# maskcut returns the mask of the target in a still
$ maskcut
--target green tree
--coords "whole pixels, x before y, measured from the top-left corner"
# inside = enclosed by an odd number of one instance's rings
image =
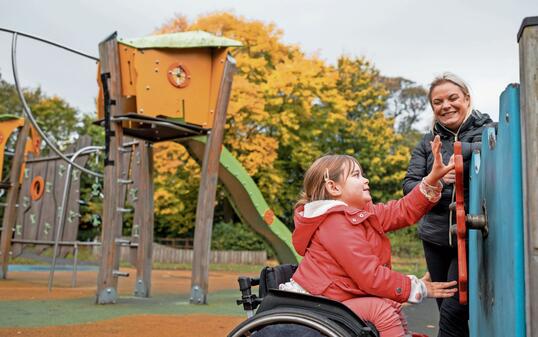
[[[40,87],[34,89],[22,88],[23,95],[39,125],[47,134],[51,138],[61,145],[64,145],[76,136],[76,127],[79,122],[77,115],[78,111],[61,98],[56,96],[50,97],[46,96],[42,91]],[[9,83],[2,79],[0,73],[0,114],[12,114],[24,117],[23,109],[14,85]]]
[[[393,118],[397,124],[395,126],[399,133],[407,134],[414,130],[416,125],[420,120],[421,116],[426,110],[428,105],[427,90],[422,86],[410,80],[400,77],[381,77],[381,81],[390,92],[390,96],[387,102],[387,107],[386,112],[388,116]]]

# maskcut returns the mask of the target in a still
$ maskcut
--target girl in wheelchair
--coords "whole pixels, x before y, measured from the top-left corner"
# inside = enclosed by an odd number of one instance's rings
[[[293,244],[298,253],[304,257],[289,282],[280,285],[279,289],[326,297],[343,303],[363,319],[373,323],[382,337],[411,336],[401,309],[401,302],[420,303],[424,297],[445,298],[453,296],[457,290],[455,282],[430,282],[427,278],[420,279],[412,275],[406,276],[391,269],[390,241],[384,233],[414,224],[440,199],[442,186],[439,180],[455,165],[444,165],[440,154],[441,140],[437,135],[432,143],[434,158],[433,169],[415,189],[403,198],[383,204],[373,204],[368,183],[356,158],[345,155],[327,155],[317,159],[307,171],[304,180],[304,189],[301,200],[297,203],[294,216],[295,228],[292,238]]]

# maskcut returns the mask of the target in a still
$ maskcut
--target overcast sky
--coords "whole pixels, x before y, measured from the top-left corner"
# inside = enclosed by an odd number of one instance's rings
[[[307,53],[316,53],[333,64],[340,55],[365,56],[386,76],[402,76],[424,85],[428,84],[434,76],[446,71],[452,71],[465,79],[471,87],[475,107],[497,119],[499,94],[510,83],[519,81],[517,32],[524,17],[538,15],[538,0],[440,1],[431,0],[323,1],[274,0],[270,1],[243,0],[237,1],[173,0],[78,0],[0,0],[0,27],[35,35],[98,56],[97,44],[115,30],[122,37],[137,37],[147,35],[178,13],[186,15],[191,21],[202,15],[221,10],[229,11],[246,18],[275,23],[284,33],[283,42],[297,44]],[[49,95],[59,95],[83,112],[93,112],[96,92],[96,66],[94,62],[52,47],[20,37],[18,45],[18,67],[22,85],[28,87],[40,86]],[[11,35],[0,31],[0,72],[3,78],[12,82],[11,65]]]

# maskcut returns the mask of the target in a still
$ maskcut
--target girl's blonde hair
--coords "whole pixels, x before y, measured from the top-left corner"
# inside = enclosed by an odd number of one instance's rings
[[[434,88],[442,84],[447,83],[451,83],[459,87],[465,96],[469,97],[469,108],[466,114],[466,118],[471,114],[472,110],[472,96],[471,98],[469,87],[463,79],[456,75],[450,72],[446,72],[434,78],[430,85],[428,95],[428,99],[433,111],[432,96],[432,92]],[[436,120],[435,116],[433,121],[432,126],[435,125]]]
[[[325,200],[332,199],[325,187],[326,181],[331,180],[339,183],[342,179],[346,179],[351,173],[354,164],[360,165],[354,157],[347,155],[324,155],[316,160],[305,173],[304,179],[303,190],[298,201],[295,206],[296,208],[310,202],[318,200]]]

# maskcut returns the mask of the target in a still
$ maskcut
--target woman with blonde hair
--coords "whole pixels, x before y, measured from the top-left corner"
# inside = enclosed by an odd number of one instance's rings
[[[436,135],[441,137],[442,146],[441,150],[443,161],[447,163],[453,162],[454,141],[462,142],[464,162],[464,183],[469,181],[469,168],[472,151],[480,148],[482,133],[485,126],[493,122],[487,114],[483,114],[472,108],[472,100],[468,86],[461,78],[451,73],[445,73],[434,79],[430,86],[428,96],[434,115],[433,127],[422,139],[414,149],[403,185],[404,194],[409,194],[418,183],[431,171],[434,160],[430,144]],[[441,199],[421,220],[418,228],[419,236],[423,243],[424,251],[429,273],[432,281],[437,282],[458,281],[457,247],[455,239],[450,232],[450,227],[455,221],[455,215],[449,208],[455,197],[454,191],[455,173],[452,169],[441,180],[443,185]],[[439,330],[439,337],[469,337],[468,324],[468,306],[459,304],[458,293],[449,298],[437,298],[440,315]],[[468,187],[466,183],[464,191],[466,204],[468,206]]]

